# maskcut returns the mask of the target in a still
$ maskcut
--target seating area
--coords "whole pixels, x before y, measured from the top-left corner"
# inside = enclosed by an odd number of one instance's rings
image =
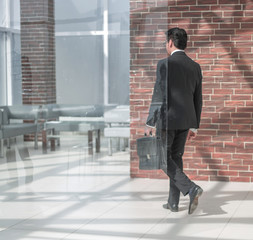
[[[46,153],[50,142],[50,147],[53,152],[55,150],[56,142],[59,147],[60,144],[61,132],[76,132],[80,134],[87,134],[89,153],[91,156],[93,153],[93,144],[94,140],[93,135],[95,135],[96,152],[100,152],[100,138],[101,132],[108,140],[108,151],[109,155],[112,155],[112,138],[116,139],[119,147],[116,149],[120,151],[120,143],[121,139],[124,139],[122,150],[128,145],[127,141],[130,136],[130,130],[129,125],[130,121],[129,114],[129,106],[123,106],[109,105],[105,106],[101,105],[59,104],[48,104],[41,106],[34,105],[6,106],[0,107],[0,128],[1,150],[1,157],[4,157],[4,140],[7,140],[7,147],[10,148],[10,139],[22,135],[34,133],[34,139],[35,149],[38,149],[38,136],[41,132],[42,140],[42,149],[43,153]],[[14,122],[13,120],[19,120],[19,123]]]

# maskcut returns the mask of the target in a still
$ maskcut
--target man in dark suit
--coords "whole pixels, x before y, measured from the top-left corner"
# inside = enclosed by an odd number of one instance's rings
[[[146,125],[150,127],[156,127],[156,134],[162,138],[163,146],[166,150],[165,159],[161,159],[161,167],[170,178],[170,188],[168,202],[163,206],[174,212],[178,212],[179,197],[181,192],[185,195],[189,194],[190,200],[188,213],[191,214],[196,208],[198,204],[198,199],[203,192],[202,188],[197,185],[188,178],[183,171],[183,163],[182,158],[186,141],[196,136],[200,123],[202,104],[202,75],[200,66],[185,54],[184,50],[187,45],[187,34],[184,29],[176,28],[171,28],[166,33],[166,40],[165,44],[169,57],[158,62],[157,69],[157,77],[154,89],[152,100]]]

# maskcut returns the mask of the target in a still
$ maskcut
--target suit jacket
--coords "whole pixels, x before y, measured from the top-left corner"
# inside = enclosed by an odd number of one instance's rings
[[[200,65],[187,56],[183,51],[173,53],[169,58],[160,60],[157,65],[156,80],[148,117],[146,124],[150,126],[154,127],[158,124],[163,129],[167,129],[171,130],[180,129],[199,128],[201,115],[202,103],[202,75]],[[159,119],[161,119],[162,125],[159,120]]]

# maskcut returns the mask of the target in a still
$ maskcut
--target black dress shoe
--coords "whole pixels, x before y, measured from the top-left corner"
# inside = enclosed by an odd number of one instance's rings
[[[202,195],[203,191],[204,190],[200,187],[196,185],[197,186],[192,187],[189,192],[190,202],[189,207],[188,214],[192,214],[194,212],[198,205],[198,198]]]
[[[164,204],[163,207],[163,208],[168,209],[169,209],[173,212],[178,212],[178,205],[174,204],[166,203],[168,204]]]

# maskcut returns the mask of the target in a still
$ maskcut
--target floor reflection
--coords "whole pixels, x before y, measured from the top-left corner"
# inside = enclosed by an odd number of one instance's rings
[[[85,146],[85,136],[72,136],[64,136],[61,140],[61,146],[54,151],[49,150],[47,154],[42,154],[42,149],[34,150],[33,143],[18,141],[8,149],[0,167],[0,239],[17,240],[37,240],[42,239],[47,240],[64,239],[68,240],[87,239],[114,239],[149,240],[154,239],[191,240],[216,239],[221,240],[250,239],[253,235],[252,225],[253,219],[252,215],[253,185],[248,183],[200,182],[204,190],[199,206],[195,213],[191,216],[187,215],[189,199],[182,196],[178,213],[173,213],[162,208],[168,196],[168,180],[163,179],[131,179],[129,175],[130,165],[129,150],[125,152],[114,152],[112,156],[108,156],[107,141],[102,138],[101,153],[91,156],[85,152],[85,148],[79,148],[74,146]],[[238,237],[239,229],[243,227],[243,233]]]

